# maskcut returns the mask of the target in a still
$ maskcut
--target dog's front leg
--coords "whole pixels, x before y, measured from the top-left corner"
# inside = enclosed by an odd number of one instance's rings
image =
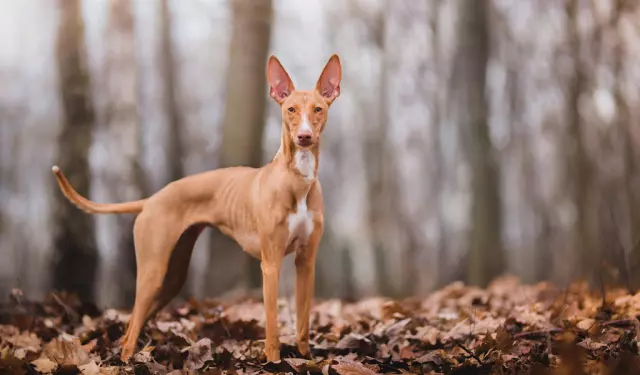
[[[284,254],[284,241],[280,244],[275,239],[269,239],[262,253],[262,259],[261,266],[263,277],[263,295],[266,318],[266,335],[265,352],[268,361],[272,362],[280,360],[280,349],[278,319],[278,310],[277,306],[279,278],[282,261]]]
[[[317,251],[319,244],[322,231],[321,225],[316,224],[313,234],[310,236],[308,245],[300,248],[296,253],[295,261],[296,271],[296,287],[295,291],[296,297],[296,328],[298,348],[300,352],[303,356],[309,356],[310,352],[309,337],[310,312],[311,302],[314,292],[315,263]]]
[[[300,352],[304,357],[310,355],[309,336],[309,325],[311,300],[313,296],[314,288],[315,258],[317,245],[302,248],[296,255],[295,261],[296,271],[296,328],[298,348]]]

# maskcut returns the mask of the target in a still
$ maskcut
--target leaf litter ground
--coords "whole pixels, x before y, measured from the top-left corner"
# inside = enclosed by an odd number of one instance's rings
[[[278,373],[297,374],[374,374],[378,373],[419,374],[640,374],[640,359],[638,352],[640,293],[633,295],[621,289],[608,290],[606,299],[579,283],[561,290],[549,284],[522,285],[515,278],[500,278],[484,290],[454,282],[424,299],[397,300],[373,298],[351,303],[335,300],[316,301],[311,318],[311,358],[302,358],[296,349],[293,306],[283,300],[280,305],[282,361],[269,364],[263,354],[264,340],[264,316],[261,302],[253,300],[226,302],[212,300],[180,302],[162,312],[146,325],[139,341],[139,350],[130,363],[121,363],[119,343],[130,315],[116,310],[99,311],[93,305],[80,303],[74,296],[62,293],[51,294],[41,303],[28,301],[18,289],[13,291],[8,302],[0,307],[0,374],[165,374],[169,373],[248,374]]]

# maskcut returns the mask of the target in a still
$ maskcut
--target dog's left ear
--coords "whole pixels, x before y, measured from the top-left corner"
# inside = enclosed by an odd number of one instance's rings
[[[340,84],[342,76],[340,59],[337,54],[333,54],[324,68],[316,84],[316,90],[324,97],[328,104],[330,104],[340,95]]]
[[[285,100],[295,89],[293,82],[280,62],[275,56],[271,56],[268,61],[267,68],[267,78],[270,88],[270,96],[277,102],[282,105]]]

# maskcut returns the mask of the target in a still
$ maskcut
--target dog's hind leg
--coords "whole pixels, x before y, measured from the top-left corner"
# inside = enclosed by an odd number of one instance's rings
[[[273,362],[280,360],[280,349],[277,302],[278,294],[280,272],[285,251],[285,244],[288,233],[284,230],[280,229],[261,237],[261,265],[263,280],[263,301],[265,310],[266,326],[265,353],[268,361]]]
[[[157,301],[160,297],[174,247],[180,237],[183,228],[175,224],[179,222],[167,212],[155,213],[142,212],[136,220],[134,227],[134,239],[136,251],[137,274],[135,303],[125,336],[122,343],[121,359],[126,362],[134,353],[139,335],[153,306],[160,305]]]
[[[187,278],[188,271],[192,253],[195,243],[203,230],[207,226],[204,224],[196,224],[188,228],[180,237],[172,253],[169,264],[167,273],[168,277],[165,277],[161,290],[157,297],[154,301],[146,319],[147,320],[153,317],[177,295],[182,289]]]

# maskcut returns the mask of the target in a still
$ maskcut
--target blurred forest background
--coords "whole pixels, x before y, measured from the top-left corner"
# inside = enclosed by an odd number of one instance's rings
[[[49,168],[58,164],[80,192],[99,202],[120,202],[147,196],[179,177],[229,165],[263,165],[274,156],[280,141],[280,109],[268,96],[265,73],[268,54],[277,54],[299,89],[312,88],[330,54],[339,53],[343,64],[342,94],[333,106],[323,139],[320,174],[326,201],[325,230],[317,267],[317,296],[355,298],[379,294],[394,296],[423,295],[455,279],[482,285],[502,273],[514,274],[526,281],[550,280],[561,285],[578,278],[638,286],[640,215],[640,2],[633,0],[337,0],[315,1],[283,0],[26,0],[1,3],[0,17],[0,295],[17,286],[36,299],[53,289],[69,289],[104,306],[131,306],[134,292],[135,268],[131,230],[134,216],[89,216],[65,201]],[[259,265],[213,229],[199,238],[183,296],[227,296],[245,293],[259,287]],[[292,257],[283,270],[282,296],[292,296]]]

